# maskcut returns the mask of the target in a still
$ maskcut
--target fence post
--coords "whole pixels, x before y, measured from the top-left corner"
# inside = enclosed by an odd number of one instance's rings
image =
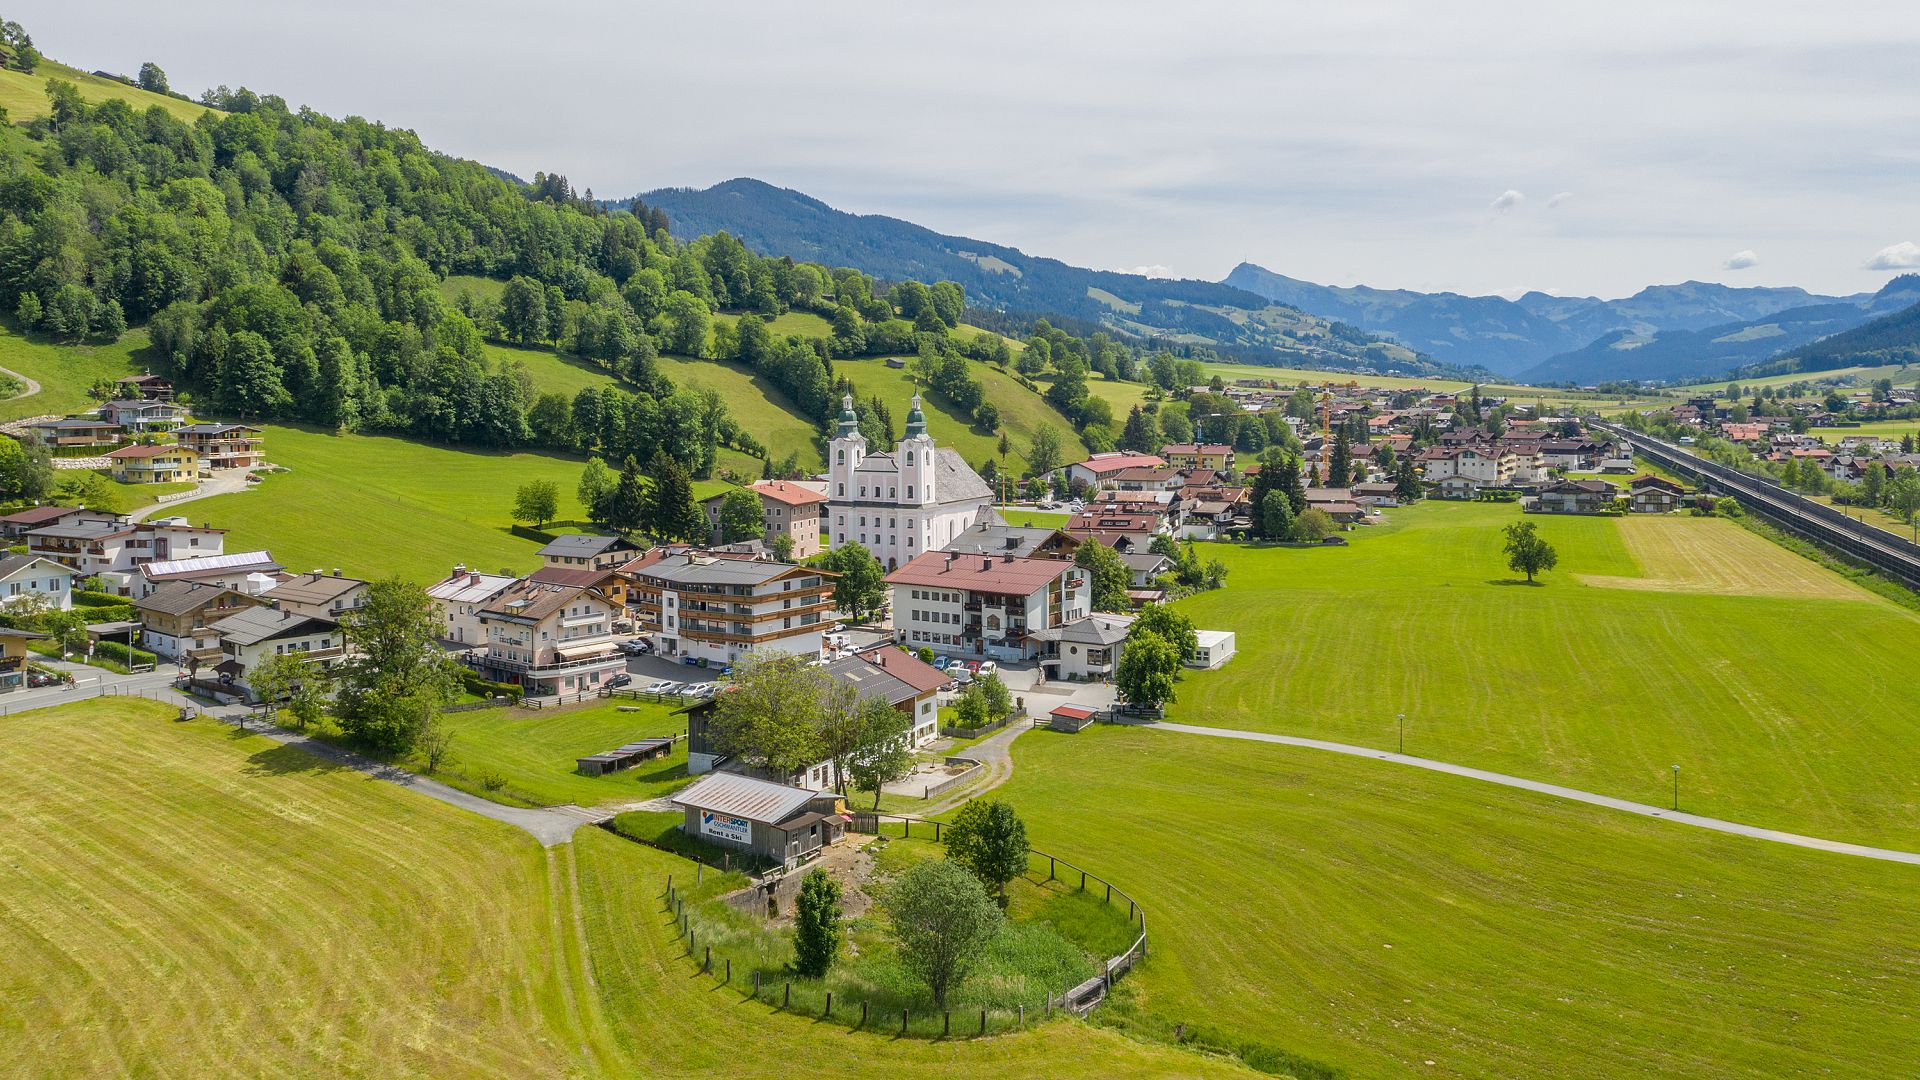
[[[1112,887],[1109,881],[1106,885],[1105,901],[1110,903],[1111,899]]]
[[[1023,1003],[1018,1006],[1018,1016],[1017,1023],[1019,1027],[1024,1027],[1024,1005]]]
[[[827,991],[825,1005],[824,1016],[831,1018],[833,1009],[833,995],[831,991]]]
[[[727,958],[725,961],[725,982],[730,985],[731,979],[731,958]]]
[[[946,1009],[943,1013],[943,1037],[949,1036],[951,1027],[951,1011]]]
[[[1083,869],[1081,872],[1080,891],[1085,891],[1086,887],[1086,873]]]
[[[863,1000],[861,1011],[861,1027],[865,1027],[869,1018],[869,1002]]]
[[[705,957],[703,963],[703,973],[711,973],[711,945],[705,947]]]
[[[905,1035],[907,1031],[909,1019],[909,1010],[906,1008],[902,1008],[902,1017],[901,1034]]]
[[[1132,899],[1129,899],[1129,921],[1132,922],[1135,914],[1135,905]]]
[[[1049,881],[1055,880],[1056,861],[1053,856],[1049,856]]]
[[[791,983],[789,981],[784,984],[783,1008],[790,1007],[791,1001]]]
[[[936,836],[935,834],[936,842],[939,842],[941,838],[941,823],[935,820],[934,824]]]
[[[986,1009],[983,1007],[980,1012],[980,1035],[984,1036],[986,1033],[987,1020]]]

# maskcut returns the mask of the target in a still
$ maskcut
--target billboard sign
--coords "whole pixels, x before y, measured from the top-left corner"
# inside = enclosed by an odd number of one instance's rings
[[[701,819],[701,830],[704,835],[720,840],[747,846],[751,845],[751,826],[747,820],[702,810]]]

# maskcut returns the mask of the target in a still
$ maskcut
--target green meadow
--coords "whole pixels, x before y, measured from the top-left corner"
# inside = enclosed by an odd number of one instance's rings
[[[1199,627],[1237,631],[1239,654],[1220,670],[1187,675],[1170,715],[1178,721],[1310,736],[1390,749],[1396,743],[1396,713],[1406,713],[1406,752],[1654,803],[1668,799],[1673,764],[1680,764],[1683,809],[1760,825],[1895,847],[1920,845],[1920,776],[1906,765],[1920,749],[1920,700],[1899,676],[1920,646],[1920,622],[1915,615],[1721,519],[1537,517],[1540,531],[1558,550],[1559,566],[1534,587],[1518,583],[1500,552],[1502,527],[1521,516],[1514,505],[1428,503],[1388,513],[1392,524],[1356,531],[1350,547],[1300,550],[1218,545],[1211,550],[1231,568],[1226,588],[1181,602]]]
[[[0,70],[0,107],[5,107],[9,120],[18,123],[50,115],[50,106],[46,93],[46,84],[51,78],[73,84],[84,101],[95,104],[109,100],[124,100],[138,113],[156,105],[190,124],[209,109],[196,103],[143,90],[123,82],[104,78],[48,60],[43,59],[32,74],[11,70]]]
[[[95,404],[87,393],[88,387],[100,379],[117,379],[146,370],[137,356],[149,344],[145,329],[129,331],[118,343],[83,345],[55,344],[37,335],[28,338],[10,330],[0,330],[0,367],[41,383],[39,393],[0,401],[0,421],[40,415],[67,415]]]

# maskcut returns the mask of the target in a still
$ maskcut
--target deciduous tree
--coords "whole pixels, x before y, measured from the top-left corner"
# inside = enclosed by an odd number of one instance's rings
[[[727,492],[722,499],[719,510],[719,523],[721,539],[723,543],[735,543],[759,539],[765,534],[765,528],[760,496],[752,490],[737,488]]]
[[[1552,546],[1538,534],[1536,523],[1529,521],[1519,521],[1508,526],[1503,530],[1506,538],[1504,549],[1510,569],[1524,573],[1528,582],[1532,583],[1537,575],[1553,568],[1557,563],[1557,554]]]
[[[1175,700],[1175,685],[1182,659],[1179,647],[1153,632],[1131,633],[1123,648],[1114,678],[1116,688],[1130,704],[1149,709],[1156,708]]]
[[[1080,545],[1075,555],[1075,563],[1088,574],[1092,591],[1091,605],[1093,610],[1105,612],[1122,612],[1130,606],[1127,592],[1131,583],[1131,573],[1115,551],[1097,540],[1090,540]]]
[[[928,987],[936,1008],[944,1008],[952,991],[962,983],[1003,924],[1002,913],[975,876],[956,863],[946,860],[923,860],[903,871],[886,891],[883,905],[889,920],[889,928],[901,966]]]
[[[794,934],[795,972],[803,977],[817,979],[825,976],[835,960],[840,946],[841,888],[822,868],[815,867],[803,878],[798,898]]]
[[[554,519],[558,511],[558,499],[557,486],[553,481],[539,480],[527,482],[516,490],[513,515],[516,520],[528,523],[536,528]]]

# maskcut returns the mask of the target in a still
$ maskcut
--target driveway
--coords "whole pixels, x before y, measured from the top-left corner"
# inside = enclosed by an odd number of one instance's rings
[[[248,490],[247,477],[250,471],[242,469],[222,470],[199,482],[195,490],[167,501],[147,506],[128,515],[129,520],[138,522],[154,515],[169,516],[176,507],[205,498]]]

